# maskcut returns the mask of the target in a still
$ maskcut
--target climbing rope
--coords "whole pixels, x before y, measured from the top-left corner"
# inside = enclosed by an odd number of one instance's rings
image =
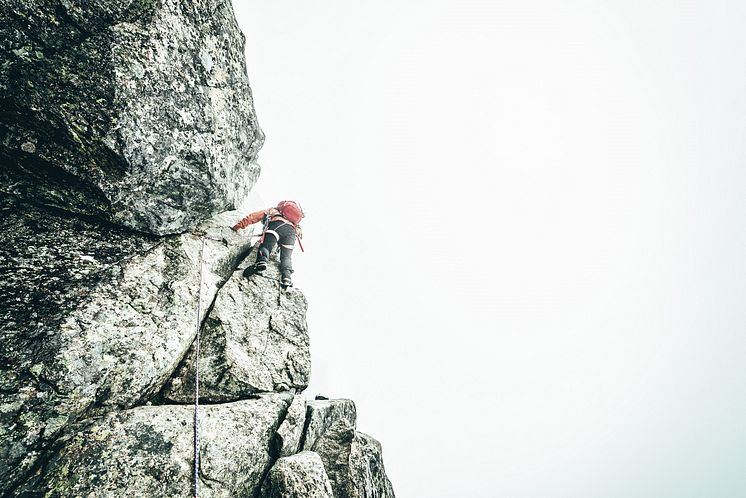
[[[200,344],[201,312],[201,300],[203,277],[203,260],[205,244],[205,237],[201,236],[201,244],[199,260],[199,284],[197,300],[195,351],[195,358],[194,362],[195,368],[195,384],[194,407],[194,475],[193,492],[194,498],[198,498],[199,490],[198,484],[200,443],[199,438],[199,366]]]

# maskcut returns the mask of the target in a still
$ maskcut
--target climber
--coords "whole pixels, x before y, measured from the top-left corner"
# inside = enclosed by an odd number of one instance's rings
[[[293,273],[291,257],[296,237],[303,252],[303,248],[300,242],[302,234],[300,222],[305,216],[299,204],[293,201],[281,201],[276,207],[272,207],[265,210],[254,212],[245,217],[232,227],[232,230],[237,231],[262,220],[264,224],[260,246],[255,263],[244,271],[244,276],[248,277],[255,273],[261,274],[266,268],[269,257],[277,242],[280,246],[280,261],[281,281],[282,287],[292,287],[291,273]]]

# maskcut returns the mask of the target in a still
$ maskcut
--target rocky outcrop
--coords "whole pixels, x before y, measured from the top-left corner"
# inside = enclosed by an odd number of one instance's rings
[[[257,392],[302,391],[308,384],[311,369],[308,332],[305,318],[307,303],[302,293],[292,289],[285,292],[278,292],[279,275],[276,266],[272,264],[262,277],[243,278],[241,266],[221,290],[206,321],[201,342],[200,363],[202,369],[200,391],[204,401],[232,401]],[[194,392],[195,351],[191,350],[164,392],[164,396],[171,401],[180,402],[191,400]]]
[[[336,399],[334,400],[313,400],[306,403],[307,412],[306,417],[306,425],[303,436],[301,445],[303,450],[313,450],[318,440],[329,432],[332,427],[339,426],[354,429],[356,425],[356,408],[354,402],[348,399]]]
[[[193,452],[192,406],[144,406],[119,412],[83,423],[63,442],[63,446],[36,475],[34,479],[17,491],[17,496],[104,496],[108,497],[159,496],[165,497],[190,496],[194,480],[191,456]],[[272,394],[257,399],[202,407],[200,414],[200,435],[202,448],[198,486],[200,496],[213,497],[255,496],[263,477],[274,461],[270,451],[270,442],[282,413],[287,409],[288,395]]]
[[[329,480],[327,476],[322,462],[318,454],[311,452],[305,451],[292,456],[280,458],[271,469],[262,487],[262,497],[267,498],[334,498]]]
[[[243,41],[228,0],[23,0],[0,0],[0,33],[3,56],[0,67],[0,336],[0,497],[123,496],[188,496],[194,471],[194,433],[199,432],[198,484],[201,496],[393,497],[376,441],[356,431],[355,405],[349,400],[306,401],[300,393],[307,387],[311,370],[305,296],[299,289],[281,289],[276,258],[264,274],[243,278],[241,264],[251,250],[248,234],[230,231],[239,213],[218,214],[246,195],[260,173],[255,159],[264,137],[256,122],[243,56]],[[199,424],[192,419],[196,373],[201,378]],[[194,343],[199,330],[201,354]]]
[[[249,240],[234,233],[219,218],[203,227],[207,232],[203,248],[200,236],[191,234],[157,239],[26,204],[0,195],[3,229],[7,237],[0,247],[3,277],[0,283],[0,327],[5,345],[0,350],[0,449],[0,483],[7,483],[32,468],[49,443],[55,440],[67,425],[84,416],[140,405],[161,389],[193,342],[196,332],[196,313],[201,279],[202,319],[219,288],[250,249]]]
[[[330,485],[334,497],[393,496],[381,462],[380,445],[355,430],[356,408],[351,400],[305,400],[298,392],[305,388],[310,371],[305,297],[299,289],[280,289],[276,257],[264,276],[243,277],[240,263],[251,249],[248,238],[228,229],[238,215],[228,213],[212,219],[193,233],[161,238],[136,233],[98,221],[81,218],[0,195],[0,222],[8,237],[0,249],[1,328],[7,347],[0,349],[0,494],[11,496],[63,496],[102,493],[106,496],[148,495],[147,489],[165,497],[189,492],[192,458],[191,406],[194,370],[193,344],[199,319],[204,347],[200,370],[204,401],[221,403],[203,406],[201,484],[207,496],[255,496],[276,459],[290,457],[305,449],[316,454],[280,464],[266,480],[265,492],[272,496],[300,489],[326,497]],[[243,383],[220,380],[241,378],[258,379]],[[235,454],[239,460],[223,461]]]
[[[182,232],[216,213],[230,208],[248,193],[260,173],[256,158],[264,137],[256,119],[243,55],[244,39],[234,19],[229,0],[141,0],[114,1],[2,0],[0,27],[4,60],[0,66],[0,189],[15,195],[75,212],[91,214],[134,229],[159,234]]]
[[[347,475],[347,481],[348,497],[353,498],[394,498],[394,493],[392,485],[385,472],[383,461],[381,444],[376,439],[360,432],[356,432],[350,447]]]
[[[354,403],[350,400],[316,400],[307,402],[307,415],[306,428],[303,438],[302,448],[319,454],[332,485],[334,496],[348,498],[394,498],[393,488],[384,470],[380,443],[371,437],[356,431],[356,413]]]

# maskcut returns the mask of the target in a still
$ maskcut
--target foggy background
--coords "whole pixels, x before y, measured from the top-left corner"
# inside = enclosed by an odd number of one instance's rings
[[[307,394],[354,398],[358,408],[358,428],[383,442],[385,468],[399,498],[481,497],[540,498],[746,497],[746,56],[746,3],[738,1],[468,1],[234,0],[237,19],[246,37],[246,57],[259,121],[268,138],[260,156],[263,174],[246,208],[264,208],[286,198],[299,200],[306,210],[304,252],[295,251],[295,283],[308,297],[314,374]]]

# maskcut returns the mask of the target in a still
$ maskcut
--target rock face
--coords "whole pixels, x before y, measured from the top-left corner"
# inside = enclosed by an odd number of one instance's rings
[[[33,467],[44,448],[72,421],[94,413],[136,406],[158,392],[189,348],[196,334],[196,310],[201,277],[202,318],[218,290],[250,248],[249,241],[228,229],[208,225],[204,249],[198,236],[188,234],[160,239],[133,234],[117,228],[83,220],[0,196],[4,234],[9,234],[0,248],[3,278],[0,284],[0,327],[5,345],[0,350],[0,459],[8,465],[0,465],[0,482],[5,483]]]
[[[308,385],[310,370],[309,338],[305,318],[307,304],[303,294],[293,289],[278,293],[279,274],[276,265],[271,265],[262,277],[256,276],[249,279],[242,276],[243,266],[239,268],[221,290],[206,321],[201,341],[200,362],[202,368],[200,393],[205,401],[232,401],[257,392],[301,391]],[[194,350],[190,350],[184,362],[164,392],[165,397],[171,401],[184,402],[192,399],[194,388]]]
[[[271,469],[262,488],[262,496],[268,498],[295,498],[299,497],[310,498],[333,498],[331,486],[320,457],[316,453],[305,451],[292,456],[280,458]]]
[[[193,480],[193,460],[192,406],[145,406],[119,412],[81,424],[73,435],[64,442],[64,446],[39,472],[36,478],[17,491],[19,496],[104,496],[108,497],[157,496],[169,497],[190,496]],[[273,394],[258,399],[203,407],[200,413],[201,456],[198,488],[201,496],[210,497],[254,496],[273,461],[269,448],[278,420],[287,408],[288,396]]]
[[[305,298],[299,289],[280,290],[276,257],[264,277],[243,278],[240,263],[251,250],[249,238],[227,229],[239,215],[228,213],[212,219],[196,232],[161,238],[135,233],[109,224],[34,205],[0,194],[0,223],[7,236],[0,248],[0,328],[5,342],[0,355],[0,496],[37,496],[179,496],[189,492],[192,448],[191,407],[179,403],[192,403],[193,344],[199,319],[205,348],[201,360],[204,400],[221,403],[203,406],[201,484],[204,496],[257,496],[268,471],[278,458],[291,457],[304,449],[315,453],[278,465],[264,487],[267,497],[304,490],[309,496],[360,497],[390,497],[394,495],[384,471],[378,442],[355,431],[356,408],[351,400],[306,400],[298,393],[307,385],[310,367]],[[241,375],[257,381],[237,382]]]
[[[93,214],[128,227],[157,234],[176,233],[231,207],[248,193],[260,173],[255,159],[264,139],[256,120],[243,54],[244,40],[234,18],[229,0],[138,0],[112,1],[2,0],[0,27],[4,60],[0,64],[0,187],[6,192],[75,212]]]
[[[281,290],[276,258],[263,276],[242,277],[242,262],[251,251],[250,237],[230,231],[240,213],[219,213],[246,195],[260,173],[255,159],[264,137],[257,124],[243,58],[243,41],[228,0],[0,0],[0,228],[0,440],[0,497],[188,496],[193,482],[194,444],[193,396],[198,363],[201,381],[200,434],[198,480],[201,497],[291,496],[349,498],[388,498],[394,496],[383,468],[380,444],[356,430],[356,409],[351,400],[306,401],[300,393],[307,387],[311,369],[305,298],[300,289]],[[201,351],[198,359],[194,342],[199,330]]]

